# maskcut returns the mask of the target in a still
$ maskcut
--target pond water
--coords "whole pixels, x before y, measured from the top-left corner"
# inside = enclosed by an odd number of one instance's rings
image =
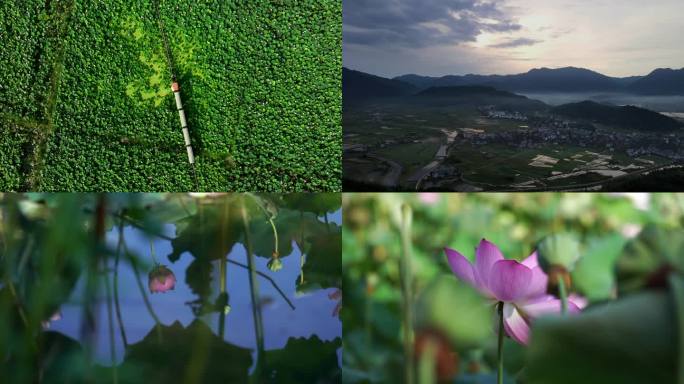
[[[100,248],[89,243],[98,220],[93,220],[93,204],[70,201],[87,213],[63,226],[73,229],[91,228],[70,240],[55,234],[68,211],[21,201],[17,205],[34,216],[19,228],[0,225],[0,235],[19,240],[0,254],[0,272],[7,271],[0,286],[0,306],[9,312],[0,313],[0,353],[9,353],[0,366],[0,376],[17,361],[25,378],[33,376],[32,359],[23,354],[37,344],[37,356],[47,368],[37,376],[50,376],[53,382],[96,376],[105,382],[247,382],[337,382],[340,378],[342,324],[338,316],[341,305],[341,212],[339,195],[310,201],[308,197],[282,198],[251,196],[256,203],[247,209],[249,197],[214,198],[208,203],[196,203],[188,196],[164,198],[145,207],[118,208],[116,197],[107,197],[108,214]],[[39,305],[53,309],[35,294],[62,304],[33,344],[16,332],[21,330],[19,304],[28,315],[29,327]],[[162,265],[175,277],[175,287],[165,292],[152,293],[150,271],[158,271]],[[78,266],[76,275],[61,265],[60,247],[73,246],[72,261]],[[93,248],[103,251],[97,278],[90,278],[85,264],[93,258]],[[47,276],[42,268],[52,268],[60,274],[53,290],[42,291]],[[9,299],[8,276],[15,276],[16,299]],[[17,213],[0,205],[0,217]],[[250,261],[254,262],[255,284],[250,281]],[[66,300],[58,299],[60,286],[66,287]],[[65,205],[61,198],[55,198],[55,206]],[[295,209],[308,203],[310,208]],[[252,257],[247,251],[251,243]]]
[[[341,321],[333,313],[339,301],[329,298],[337,289],[322,289],[303,294],[297,294],[295,283],[301,272],[300,262],[301,252],[294,244],[292,254],[282,258],[283,268],[276,272],[269,271],[266,258],[256,258],[256,270],[270,276],[285,293],[295,307],[291,309],[268,280],[259,277],[260,297],[264,322],[264,334],[265,350],[282,349],[290,337],[307,338],[315,335],[325,342],[342,336]],[[185,254],[175,263],[169,262],[164,255],[171,254],[171,242],[163,239],[154,239],[153,244],[161,263],[173,271],[177,280],[175,289],[164,293],[148,294],[150,303],[163,325],[170,325],[177,321],[186,328],[196,318],[187,303],[197,298],[185,282],[185,273],[193,258]],[[227,267],[227,290],[230,296],[231,309],[226,319],[224,340],[232,344],[253,350],[253,358],[256,365],[256,342],[249,286],[249,270],[229,263]],[[143,339],[155,327],[155,322],[149,313],[137,285],[133,269],[127,263],[119,265],[119,294],[123,325],[130,345]],[[50,329],[79,340],[82,315],[82,307],[78,302],[83,295],[84,279],[80,280],[69,302],[61,307],[62,319],[50,322]],[[106,299],[100,296],[97,307],[97,315],[100,325],[97,329],[95,357],[98,364],[111,365]],[[130,250],[140,255],[150,254],[149,238],[140,230],[129,226],[123,230]],[[239,245],[228,255],[228,259],[247,265],[246,249]],[[200,317],[218,335],[219,314],[215,313]],[[118,336],[115,343],[117,363],[122,362],[124,355],[124,344]],[[115,249],[118,241],[118,231],[114,229],[107,233],[107,242]],[[175,232],[175,225],[165,225],[163,234],[173,238]],[[341,210],[329,216],[331,222],[341,225]],[[147,290],[148,271],[138,271]]]

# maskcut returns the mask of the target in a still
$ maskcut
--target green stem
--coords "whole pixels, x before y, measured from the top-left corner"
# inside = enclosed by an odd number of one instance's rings
[[[273,231],[275,247],[274,249],[276,254],[279,256],[279,244],[278,233],[272,217],[268,217],[270,218],[268,219]]]
[[[151,240],[149,241],[150,247],[150,251],[151,257],[155,266],[159,264],[156,258],[155,251],[154,247],[153,240]]]
[[[107,274],[106,269],[104,267],[104,279],[107,301],[108,328],[110,348],[110,352],[112,368],[112,380],[114,384],[118,384],[118,376],[116,360],[116,355],[114,333],[113,315],[112,304],[112,289],[110,285],[108,272]],[[103,259],[103,263],[106,267],[106,263]]]
[[[224,255],[219,261],[220,285],[220,297],[223,298],[226,292],[227,284],[226,273],[226,269],[227,263]],[[226,309],[225,304],[221,309],[219,316],[219,335],[223,340],[225,333]]]
[[[403,249],[400,260],[400,275],[403,303],[404,341],[404,356],[405,378],[407,384],[413,384],[415,376],[414,360],[413,321],[412,298],[412,286],[411,249],[411,228],[412,212],[410,206],[404,204],[401,209],[402,211],[401,236]]]
[[[429,338],[426,342],[422,353],[419,358],[418,371],[419,379],[419,384],[433,384],[437,382],[437,378],[435,377],[436,369],[435,360],[437,347],[433,339]]]
[[[504,332],[505,334],[503,319],[503,309],[504,303],[499,301],[498,306],[499,323],[498,334],[498,340],[497,363],[497,384],[503,384],[503,373],[504,369],[503,360],[503,350]]]
[[[258,302],[259,293],[258,288],[258,282],[256,278],[256,270],[254,256],[252,246],[247,214],[246,208],[243,202],[242,211],[242,217],[245,233],[245,242],[249,271],[250,294],[251,298],[254,323],[255,333],[257,344],[257,364],[252,379],[256,383],[260,382],[261,371],[265,363],[263,331],[263,326],[260,306]]]
[[[122,244],[125,255],[128,257],[135,276],[137,284],[143,298],[146,307],[151,316],[155,322],[158,335],[158,341],[162,342],[161,323],[159,319],[153,309],[147,295],[143,284],[140,278],[139,271],[137,267],[137,261],[133,258],[128,249],[126,243],[124,239],[122,239]]]
[[[118,230],[119,228],[119,239],[115,256],[114,274],[113,279],[114,279],[113,288],[115,307],[117,319],[121,336],[124,346],[125,350],[129,349],[128,348],[128,343],[125,331],[123,324],[121,312],[120,307],[118,291],[118,268],[123,241],[123,222],[124,221],[120,220]]]
[[[327,232],[327,233],[331,233],[331,228],[330,230],[328,215],[327,213],[328,212],[324,213],[324,219]]]
[[[559,276],[558,283],[559,296],[561,303],[561,313],[566,315],[568,306],[567,301],[567,292],[563,276]]]

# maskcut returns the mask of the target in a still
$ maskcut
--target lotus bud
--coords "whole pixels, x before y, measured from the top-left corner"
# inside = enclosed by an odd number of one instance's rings
[[[149,279],[149,288],[151,293],[165,292],[174,289],[176,281],[176,278],[173,272],[165,266],[161,265],[157,265],[148,275]]]
[[[278,256],[278,252],[273,252],[272,258],[271,258],[267,264],[267,266],[271,271],[276,272],[282,269],[282,262]]]
[[[564,233],[547,236],[538,243],[537,248],[538,261],[541,268],[549,275],[552,266],[561,267],[570,272],[573,270],[576,263],[580,257],[579,244],[573,235]]]

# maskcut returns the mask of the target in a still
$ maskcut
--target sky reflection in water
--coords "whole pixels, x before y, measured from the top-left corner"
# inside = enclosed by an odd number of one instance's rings
[[[289,337],[309,337],[316,334],[322,341],[330,341],[342,335],[342,325],[338,317],[333,316],[334,309],[338,302],[327,297],[336,289],[325,289],[297,295],[295,282],[300,272],[300,251],[293,241],[293,253],[281,258],[283,267],[279,272],[271,272],[267,267],[268,258],[255,257],[257,270],[270,276],[279,286],[297,309],[292,310],[268,280],[257,275],[264,327],[265,350],[283,349]],[[130,251],[149,263],[150,267],[140,271],[142,280],[153,308],[163,325],[168,326],[178,321],[186,328],[195,318],[189,305],[184,304],[197,298],[185,282],[185,273],[193,258],[189,253],[185,252],[175,264],[166,259],[172,250],[170,241],[154,238],[154,246],[158,261],[173,271],[177,279],[175,289],[166,293],[151,294],[147,287],[148,273],[153,263],[150,254],[149,240],[140,230],[126,225],[124,235]],[[255,366],[256,360],[256,342],[249,289],[249,277],[247,269],[227,263],[227,289],[230,299],[231,312],[226,316],[225,340],[231,344],[251,349]],[[119,265],[119,299],[123,323],[129,344],[138,343],[154,328],[154,321],[147,310],[136,282],[133,270],[123,257]],[[51,323],[50,328],[79,341],[82,316],[81,300],[85,281],[81,277],[68,302],[61,307],[62,319]],[[105,290],[101,287],[98,299],[95,359],[98,364],[111,365]],[[124,346],[120,336],[116,319],[114,315],[115,344],[117,364],[124,359]],[[242,244],[236,244],[228,258],[247,265],[246,251]],[[218,313],[200,317],[207,323],[214,333],[218,334]],[[108,245],[115,250],[118,239],[118,228],[113,228],[106,234]],[[341,226],[341,209],[327,216],[330,221]],[[165,235],[175,237],[175,225],[169,224],[163,227]],[[218,262],[215,262],[212,287],[218,289]],[[341,357],[341,350],[338,350],[338,364]],[[113,268],[113,259],[109,263]]]

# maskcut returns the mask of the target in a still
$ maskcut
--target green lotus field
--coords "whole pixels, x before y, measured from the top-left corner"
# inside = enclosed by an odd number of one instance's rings
[[[337,191],[341,189],[341,3],[329,1],[150,1],[105,1],[61,0],[43,1],[11,0],[0,3],[0,124],[3,134],[0,140],[0,189],[44,191],[152,191],[221,190],[241,191]],[[180,87],[196,159],[196,186],[188,162],[173,94],[170,88],[171,78],[159,21],[167,34],[171,56]]]

